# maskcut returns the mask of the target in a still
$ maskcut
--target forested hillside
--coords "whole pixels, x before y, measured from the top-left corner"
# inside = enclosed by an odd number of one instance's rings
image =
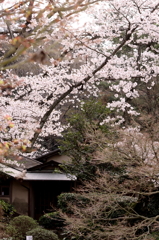
[[[158,239],[155,235],[158,230],[158,172],[159,150],[159,126],[158,122],[159,108],[159,27],[158,23],[159,15],[159,4],[157,0],[98,0],[60,1],[46,0],[41,3],[35,0],[21,1],[5,1],[0,2],[0,22],[1,26],[0,31],[0,159],[3,160],[17,154],[22,153],[33,157],[54,149],[55,139],[60,138],[61,150],[71,156],[72,165],[64,166],[65,171],[77,174],[79,181],[72,199],[68,197],[71,206],[67,206],[65,217],[68,221],[66,238],[85,239]]]

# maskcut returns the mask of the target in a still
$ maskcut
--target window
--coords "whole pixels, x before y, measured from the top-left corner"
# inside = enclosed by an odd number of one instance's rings
[[[10,185],[8,180],[1,180],[0,183],[0,196],[8,196],[9,194],[9,187]]]

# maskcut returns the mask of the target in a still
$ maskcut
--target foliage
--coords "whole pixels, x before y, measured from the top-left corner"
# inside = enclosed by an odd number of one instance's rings
[[[157,141],[154,146],[152,131],[150,136],[147,132],[142,132],[137,128],[130,127],[126,128],[115,127],[117,137],[110,141],[112,136],[108,138],[107,134],[104,135],[102,141],[108,144],[101,144],[101,138],[95,139],[97,146],[100,144],[100,149],[95,148],[93,154],[90,154],[90,159],[96,157],[97,161],[96,166],[95,179],[84,180],[77,185],[75,193],[63,194],[59,195],[59,207],[65,212],[64,216],[67,224],[65,225],[66,239],[74,238],[79,240],[86,239],[99,239],[97,240],[109,239],[113,240],[118,239],[147,239],[151,238],[151,233],[157,231],[158,221],[158,166],[159,146]],[[76,165],[72,165],[72,169],[76,169]],[[78,127],[77,134],[82,130]],[[92,141],[96,138],[93,134]],[[72,154],[72,148],[69,153]],[[90,161],[91,165],[94,162]]]
[[[0,206],[0,218],[1,220],[4,214],[4,212],[2,206]]]
[[[16,217],[12,220],[10,222],[6,230],[6,231],[13,239],[14,240],[21,240],[25,239],[26,233],[26,232],[31,230],[37,227],[38,225],[37,221],[32,218],[28,216],[21,215],[21,216]]]
[[[87,206],[87,205],[89,202],[89,198],[79,195],[81,194],[71,193],[63,193],[58,196],[58,207],[64,212],[69,213],[73,213],[71,209],[72,207],[70,206],[75,205],[81,208]]]
[[[69,165],[64,165],[62,166],[67,172],[75,174],[80,179],[91,179],[95,176],[94,174],[96,170],[96,161],[92,162],[92,157],[95,151],[96,151],[105,145],[107,145],[109,141],[113,138],[113,133],[111,130],[111,128],[106,125],[102,125],[102,121],[108,115],[109,111],[101,101],[94,100],[90,100],[82,104],[81,108],[78,112],[72,113],[72,111],[69,118],[68,116],[68,122],[69,126],[63,134],[63,139],[61,142],[61,148],[62,152],[63,152],[71,157],[72,163]],[[98,138],[102,139],[99,143]],[[108,138],[106,141],[106,137]]]
[[[53,212],[45,214],[44,215],[40,217],[39,222],[40,225],[47,229],[53,229],[57,227],[60,227],[64,225],[64,218],[63,220],[60,216],[60,213],[58,212]]]
[[[3,200],[0,200],[0,207],[1,205],[4,212],[4,216],[9,217],[11,217],[16,211],[12,204],[9,203]]]
[[[66,218],[70,224],[65,227],[68,232],[68,238],[105,240],[124,239],[146,239],[150,237],[151,232],[156,231],[158,220],[157,200],[158,188],[159,135],[158,112],[159,106],[158,102],[159,48],[158,0],[151,1],[147,0],[131,0],[91,1],[87,0],[75,1],[50,1],[46,0],[43,6],[37,1],[29,1],[10,2],[10,6],[0,10],[1,21],[0,40],[2,48],[0,52],[0,96],[1,100],[0,113],[0,152],[2,156],[1,160],[13,149],[32,151],[34,146],[44,152],[48,149],[46,143],[45,148],[41,148],[41,141],[50,136],[60,136],[64,131],[64,150],[71,158],[73,163],[69,165],[63,164],[63,168],[69,173],[77,175],[81,181],[77,191],[81,196],[90,198],[84,209],[81,205],[73,204],[69,206],[71,213]],[[99,107],[97,103],[91,101],[79,108],[84,99],[97,99],[100,95],[105,106]],[[28,72],[22,69],[22,65],[28,69],[28,64],[32,66],[39,65],[36,73]],[[67,125],[65,118],[69,111],[74,112]],[[83,19],[87,16],[85,25],[79,26]],[[85,14],[80,12],[85,10]]]
[[[0,240],[12,240],[12,238],[10,237],[4,237]]]
[[[46,0],[42,3],[36,0],[22,1],[23,2],[9,1],[6,5],[2,3],[1,16],[1,23],[0,40],[2,48],[0,50],[0,68],[1,72],[0,81],[0,95],[1,99],[0,118],[3,119],[5,112],[13,119],[12,124],[12,129],[4,128],[1,134],[2,142],[10,143],[14,140],[21,143],[22,139],[24,140],[31,140],[33,146],[41,133],[41,129],[45,128],[45,122],[49,121],[48,129],[51,127],[53,134],[60,134],[63,128],[59,123],[60,112],[58,108],[60,103],[72,92],[82,85],[74,84],[70,88],[67,83],[73,81],[67,81],[67,77],[64,76],[61,70],[67,68],[66,65],[70,68],[70,63],[72,65],[77,57],[74,55],[69,64],[67,63],[73,48],[65,43],[71,36],[69,32],[74,21],[78,21],[78,15],[90,5],[97,2],[85,0],[79,2],[57,1],[52,1]],[[26,144],[30,148],[30,141],[23,145],[26,151]],[[58,81],[60,72],[62,84]],[[38,84],[42,82],[45,77],[45,85]],[[23,105],[24,101],[27,107],[24,111]],[[31,105],[34,106],[34,111],[30,110]],[[19,119],[25,115],[24,121]],[[32,115],[39,115],[38,119]],[[43,86],[49,86],[50,90]],[[42,134],[43,138],[48,134]],[[10,111],[7,106],[11,106]],[[16,117],[21,113],[21,117]],[[54,124],[50,120],[52,117]],[[47,101],[43,100],[46,96]],[[52,110],[48,108],[49,104]],[[56,88],[59,84],[60,88]],[[38,94],[38,98],[34,96]],[[28,115],[28,110],[31,114]],[[50,81],[50,76],[52,80]],[[39,114],[39,109],[41,113]],[[39,89],[37,90],[38,85]]]
[[[10,236],[6,233],[6,223],[2,222],[0,222],[0,239],[3,240],[10,240],[12,239],[8,237]]]
[[[32,230],[27,232],[27,235],[29,235],[33,236],[33,239],[36,240],[47,240],[45,239],[50,240],[58,240],[58,237],[55,233],[45,229],[40,228],[36,228]]]
[[[154,240],[159,240],[159,232],[155,232],[151,234],[150,237],[152,238],[148,238]]]
[[[0,161],[4,160],[4,156],[6,159],[7,157],[15,154],[13,153],[17,151],[17,149],[22,150],[24,150],[25,145],[24,147],[22,139],[21,141],[14,139],[13,141],[9,139],[8,138],[8,142],[6,138],[6,141],[1,141],[0,144]],[[3,131],[6,134],[9,130],[10,132],[10,129],[14,127],[14,125],[12,121],[12,117],[8,115],[7,115],[3,117],[1,123],[0,128],[2,133]]]

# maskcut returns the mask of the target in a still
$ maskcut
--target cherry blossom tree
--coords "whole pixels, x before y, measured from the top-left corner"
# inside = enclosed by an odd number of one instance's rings
[[[119,124],[125,121],[124,117],[128,115],[133,118],[139,115],[139,113],[131,101],[140,97],[140,93],[139,88],[141,84],[150,89],[155,85],[155,80],[158,76],[159,71],[158,64],[158,25],[157,21],[158,17],[158,1],[128,0],[118,1],[116,0],[104,1],[79,1],[75,2],[67,1],[46,1],[45,7],[41,7],[36,1],[25,1],[19,2],[15,5],[1,11],[1,15],[3,20],[6,25],[6,30],[2,30],[3,41],[7,41],[5,35],[6,33],[12,47],[2,55],[0,64],[2,77],[1,104],[1,117],[6,113],[11,116],[14,126],[5,135],[7,139],[25,139],[30,140],[32,147],[36,145],[39,138],[50,134],[60,135],[65,127],[61,125],[61,117],[65,103],[71,102],[73,106],[83,98],[92,96],[96,97],[101,94],[100,86],[104,81],[108,84],[110,89],[114,94],[114,100],[106,104],[112,111],[116,111],[115,118],[112,119],[111,116],[101,123],[112,121]],[[35,64],[40,64],[40,72],[36,75],[29,72],[24,76],[15,75],[15,70],[31,62]],[[3,87],[7,78],[9,79],[10,83],[8,90],[3,91]],[[87,21],[82,25],[78,24],[87,16]],[[12,88],[14,83],[22,83],[16,87]],[[51,54],[51,49],[53,49],[54,54]],[[84,13],[80,12],[85,9]]]
[[[49,135],[59,135],[68,127],[63,120],[63,116],[68,107],[71,109],[81,106],[86,98],[93,98],[104,97],[106,91],[103,87],[113,95],[105,101],[105,106],[111,110],[109,115],[104,119],[102,117],[98,119],[98,127],[109,123],[113,126],[119,125],[117,139],[112,143],[108,142],[107,138],[101,138],[101,132],[97,134],[91,127],[93,133],[89,143],[85,142],[89,147],[94,146],[95,152],[88,156],[90,160],[108,164],[111,163],[112,171],[99,171],[95,184],[87,181],[80,194],[86,193],[91,195],[91,201],[87,208],[79,209],[73,206],[76,217],[78,216],[77,223],[70,225],[70,232],[78,236],[82,233],[81,240],[85,237],[85,224],[89,216],[92,221],[88,221],[88,238],[92,239],[91,231],[96,239],[124,239],[141,239],[138,230],[142,232],[143,240],[149,236],[151,229],[155,229],[158,224],[158,213],[149,217],[144,215],[144,213],[133,207],[140,197],[142,203],[142,197],[152,197],[159,192],[155,188],[158,183],[158,161],[159,157],[158,128],[158,106],[156,102],[157,96],[159,67],[158,46],[159,35],[158,14],[159,4],[157,0],[113,0],[93,1],[86,0],[76,1],[45,1],[43,6],[39,5],[38,1],[18,1],[13,5],[3,6],[0,13],[2,22],[1,37],[1,50],[0,67],[1,71],[0,88],[0,136],[1,140],[0,147],[0,153],[5,156],[10,149],[25,150],[36,148],[41,148],[40,140]],[[113,225],[107,220],[118,221],[120,225]],[[125,198],[129,204],[124,207],[124,216],[122,211]],[[103,209],[105,205],[104,225],[103,216],[99,210]],[[94,230],[94,219],[100,222]],[[132,229],[130,220],[137,219]],[[117,214],[110,220],[110,214]],[[94,145],[94,136],[98,144]],[[103,225],[101,230],[99,235],[98,229]],[[87,17],[87,21],[83,21],[83,17]],[[79,226],[84,226],[82,231]],[[88,138],[90,133],[86,131]],[[146,227],[146,233],[142,229]],[[35,74],[34,68],[38,69]],[[119,173],[114,172],[117,168]],[[96,139],[100,139],[99,144]],[[27,72],[23,71],[26,67]]]
[[[1,60],[0,64],[1,74],[0,86],[1,108],[0,112],[1,118],[1,141],[5,143],[8,149],[12,142],[17,144],[23,139],[24,144],[22,148],[25,150],[27,139],[31,139],[30,131],[35,131],[40,132],[38,128],[38,122],[42,114],[44,115],[49,105],[47,103],[42,113],[43,106],[42,101],[46,102],[45,97],[51,98],[50,90],[44,89],[40,83],[43,77],[43,73],[36,78],[40,80],[39,82],[32,80],[31,74],[20,79],[13,70],[21,68],[29,62],[44,63],[48,55],[42,50],[42,44],[46,45],[49,41],[53,40],[53,48],[58,42],[58,31],[61,35],[65,35],[62,25],[64,24],[72,23],[75,14],[84,10],[85,10],[89,5],[99,1],[43,1],[43,3],[39,3],[39,1],[29,0],[31,1],[1,1],[1,8],[0,12],[1,18],[1,27],[0,31],[1,41]],[[59,57],[63,58],[68,52],[62,48],[59,48]],[[29,105],[27,106],[25,115],[24,107],[25,99]],[[50,84],[50,80],[49,83],[49,88],[55,88],[55,83]],[[37,99],[36,105],[32,104],[32,99]],[[54,118],[58,118],[59,113],[55,111]],[[35,94],[35,92],[39,92],[40,100]],[[35,85],[39,85],[40,89],[35,90]],[[55,64],[50,61],[50,65],[53,65],[53,69]],[[36,111],[38,114],[34,116],[33,115]],[[48,76],[53,72],[50,68],[50,73]],[[46,72],[43,68],[41,72]],[[32,92],[32,96],[27,95]],[[27,111],[32,111],[28,115]],[[36,108],[39,104],[41,107]],[[55,38],[53,34],[57,35]],[[25,120],[22,119],[27,116]],[[10,120],[13,122],[6,122]],[[21,111],[21,116],[19,115]]]

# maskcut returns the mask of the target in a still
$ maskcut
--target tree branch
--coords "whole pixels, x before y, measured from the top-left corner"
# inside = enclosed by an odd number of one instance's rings
[[[42,129],[47,121],[49,117],[52,112],[61,101],[66,97],[75,89],[87,83],[92,77],[93,76],[102,69],[115,54],[121,49],[130,38],[132,34],[136,29],[138,27],[133,28],[130,32],[130,25],[129,25],[127,30],[125,34],[125,36],[122,41],[112,53],[109,57],[106,57],[102,64],[97,67],[92,73],[92,75],[89,75],[83,79],[83,80],[76,84],[71,86],[71,87],[56,100],[55,101],[50,107],[49,109],[44,115],[41,119],[39,126],[40,129]],[[36,141],[40,134],[39,130],[38,132],[35,132],[33,138],[31,139],[31,143],[32,143],[31,147],[33,147]]]

